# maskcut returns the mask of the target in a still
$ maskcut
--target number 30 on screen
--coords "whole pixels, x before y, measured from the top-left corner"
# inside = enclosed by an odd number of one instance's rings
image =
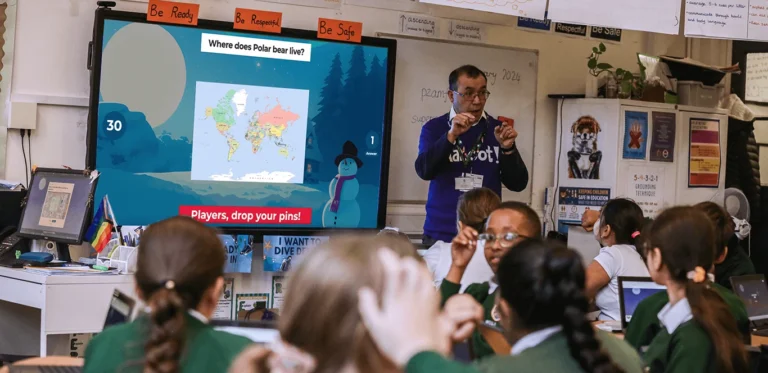
[[[104,136],[113,140],[123,136],[126,129],[126,123],[125,119],[121,113],[117,112],[109,112],[104,118],[102,122],[102,128],[100,132]]]

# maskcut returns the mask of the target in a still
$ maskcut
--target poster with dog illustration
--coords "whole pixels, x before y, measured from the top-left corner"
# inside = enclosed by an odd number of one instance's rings
[[[613,190],[617,179],[617,167],[620,157],[619,150],[621,146],[619,133],[621,129],[620,123],[622,114],[620,105],[609,105],[600,100],[567,100],[562,103],[558,128],[559,146],[556,154],[557,174],[556,186],[609,188]]]
[[[648,132],[648,113],[644,112],[629,111],[625,111],[624,119],[625,125],[624,124],[623,158],[627,159],[646,160],[646,155]]]
[[[572,141],[572,147],[568,152],[568,176],[572,179],[600,179],[600,166],[602,159],[602,152],[598,145],[599,134],[601,130],[599,122],[593,116],[587,115],[582,115],[571,125]]]

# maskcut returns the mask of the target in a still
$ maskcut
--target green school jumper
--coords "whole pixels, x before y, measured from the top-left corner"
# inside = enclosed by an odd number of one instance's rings
[[[94,337],[87,346],[83,373],[101,373],[105,372],[128,373],[139,373],[143,371],[144,345],[148,336],[148,326],[146,317],[142,317],[132,322],[112,327]],[[243,337],[215,330],[194,317],[187,315],[186,320],[186,341],[179,372],[186,373],[203,373],[226,372],[234,359],[251,341]]]
[[[468,365],[449,360],[434,352],[422,352],[413,357],[406,366],[405,373],[506,373],[510,372],[519,373],[585,373],[576,360],[571,357],[566,339],[562,332],[558,332],[535,347],[527,349],[515,356],[509,355],[505,356],[499,355],[490,357],[472,365]],[[643,373],[643,364],[639,356],[629,345],[606,332],[596,331],[597,338],[600,340],[602,349],[607,352],[613,361],[626,373]]]
[[[484,320],[486,324],[498,326],[497,322],[493,320],[492,311],[495,304],[495,299],[498,288],[491,294],[489,294],[490,286],[489,282],[471,284],[466,288],[464,293],[470,295],[482,305],[484,310]],[[494,351],[482,336],[478,330],[475,330],[470,338],[470,342],[475,360],[478,360],[484,357],[494,355]],[[443,280],[440,287],[440,291],[442,299],[441,305],[444,305],[448,298],[459,293],[462,285],[453,283],[447,280]]]
[[[640,350],[644,347],[649,345],[656,335],[663,329],[658,319],[657,315],[669,301],[667,291],[663,291],[650,296],[642,301],[637,307],[627,328],[624,340],[637,349]],[[750,337],[750,329],[748,316],[744,304],[739,297],[727,289],[715,283],[712,285],[714,289],[723,299],[728,306],[736,320],[738,328],[747,342]]]
[[[729,254],[723,263],[715,265],[715,276],[717,283],[730,290],[732,290],[732,286],[730,280],[731,277],[755,274],[756,272],[753,262],[740,247],[736,247],[735,251]]]
[[[690,320],[680,325],[670,336],[666,328],[662,328],[650,344],[644,358],[650,373],[716,373],[713,347],[710,337],[702,327],[694,320]]]

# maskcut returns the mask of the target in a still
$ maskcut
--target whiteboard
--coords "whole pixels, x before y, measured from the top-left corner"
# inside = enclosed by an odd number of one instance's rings
[[[515,127],[519,134],[517,145],[529,172],[529,185],[523,192],[517,193],[503,189],[503,200],[514,200],[530,203],[533,174],[533,154],[538,52],[534,51],[478,44],[461,43],[380,33],[379,36],[397,39],[397,53],[388,190],[388,200],[392,202],[420,203],[426,201],[429,182],[421,179],[416,173],[414,164],[418,154],[418,144],[422,125],[432,118],[442,116],[450,110],[451,104],[447,96],[449,75],[452,70],[464,64],[474,64],[488,74],[488,90],[492,93],[484,109],[493,117],[504,116],[515,119]]]
[[[745,83],[745,99],[748,101],[768,103],[768,53],[749,53],[747,55]]]
[[[549,0],[548,18],[556,22],[563,22],[587,25],[599,26],[677,35],[679,31],[681,6],[683,0]]]

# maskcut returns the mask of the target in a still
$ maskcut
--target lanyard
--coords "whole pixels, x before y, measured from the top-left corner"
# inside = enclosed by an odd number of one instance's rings
[[[468,152],[467,152],[462,141],[459,137],[455,143],[455,147],[458,151],[460,159],[464,165],[465,168],[468,167],[471,160],[479,151],[481,147],[485,137],[488,127],[487,120],[483,129],[477,139],[475,143]],[[449,123],[450,126],[450,120]]]

